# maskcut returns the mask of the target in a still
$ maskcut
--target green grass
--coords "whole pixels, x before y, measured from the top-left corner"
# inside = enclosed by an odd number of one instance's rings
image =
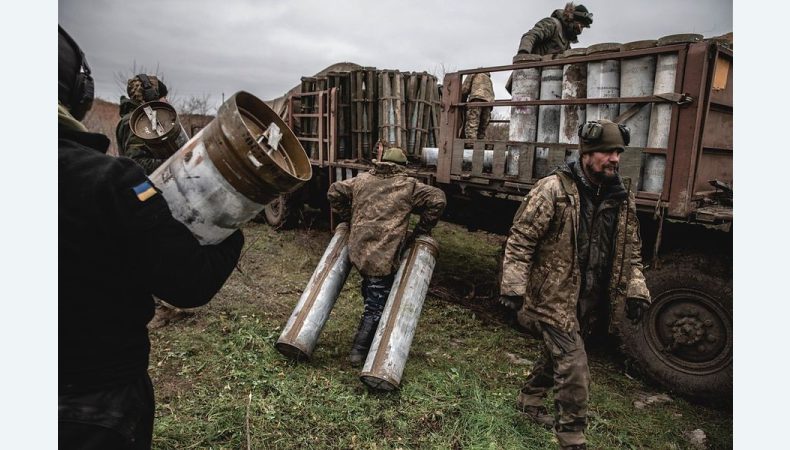
[[[310,363],[292,363],[274,349],[276,340],[331,236],[328,232],[299,230],[275,232],[263,224],[245,227],[246,245],[240,266],[214,300],[187,319],[153,331],[150,371],[158,397],[153,448],[202,449],[358,448],[363,449],[478,449],[557,448],[552,434],[524,420],[515,409],[515,396],[539,353],[539,345],[503,322],[481,316],[482,301],[478,311],[428,295],[398,392],[371,393],[359,380],[359,370],[349,367],[346,358],[362,307],[358,275],[353,271],[323,331]],[[632,405],[636,391],[651,391],[642,382],[625,377],[611,357],[591,356],[592,385],[588,437],[591,448],[636,448],[677,449],[690,448],[682,433],[702,427],[712,448],[732,448],[732,413],[694,405],[679,399],[638,409]],[[451,225],[441,223],[435,233],[441,249],[431,291],[459,296],[474,304],[483,284],[491,284],[500,240],[484,233],[470,233]]]

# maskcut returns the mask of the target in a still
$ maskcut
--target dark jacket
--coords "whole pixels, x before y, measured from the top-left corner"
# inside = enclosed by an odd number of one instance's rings
[[[222,286],[237,262],[244,238],[239,231],[218,245],[201,246],[184,225],[174,219],[163,197],[154,189],[144,201],[133,189],[148,186],[144,172],[132,160],[104,155],[110,142],[104,135],[82,132],[59,124],[58,193],[58,301],[59,389],[60,393],[86,391],[124,383],[145,373],[148,366],[149,343],[146,325],[154,315],[153,295],[179,307],[195,307],[207,303]]]
[[[402,166],[392,163],[384,162],[376,164],[375,168],[354,178],[333,183],[328,190],[327,196],[333,212],[338,215],[340,221],[350,221],[349,250],[350,260],[362,275],[381,277],[394,273],[398,266],[397,256],[406,235],[409,223],[410,214],[414,212],[420,215],[420,221],[415,229],[415,234],[430,232],[440,218],[446,204],[445,194],[440,189],[422,183],[406,174]]]
[[[119,111],[121,118],[116,127],[116,138],[119,155],[127,157],[133,160],[144,169],[146,175],[150,175],[153,171],[166,161],[166,159],[155,157],[143,140],[132,133],[129,123],[131,114],[139,105],[123,95],[120,100],[120,104]]]

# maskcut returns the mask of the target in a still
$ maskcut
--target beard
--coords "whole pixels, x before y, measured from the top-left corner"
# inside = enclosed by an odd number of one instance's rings
[[[619,164],[604,164],[599,171],[594,170],[592,163],[588,161],[584,163],[584,172],[593,180],[590,180],[597,184],[612,184],[616,182],[618,178],[619,168]],[[610,169],[611,173],[607,173],[607,169]]]

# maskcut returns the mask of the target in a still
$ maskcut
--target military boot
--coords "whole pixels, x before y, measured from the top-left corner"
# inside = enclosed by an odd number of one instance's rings
[[[356,333],[349,356],[349,361],[353,367],[357,367],[361,366],[367,356],[368,351],[373,340],[377,326],[379,321],[368,315],[363,315]]]
[[[517,407],[526,417],[535,423],[549,430],[553,429],[554,425],[554,419],[545,406],[541,406],[525,405],[525,393],[520,392],[517,398]]]

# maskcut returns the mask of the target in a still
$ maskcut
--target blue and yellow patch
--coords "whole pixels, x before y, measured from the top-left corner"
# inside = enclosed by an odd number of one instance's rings
[[[137,197],[141,201],[145,201],[154,196],[157,192],[153,185],[148,181],[146,181],[132,188]]]

